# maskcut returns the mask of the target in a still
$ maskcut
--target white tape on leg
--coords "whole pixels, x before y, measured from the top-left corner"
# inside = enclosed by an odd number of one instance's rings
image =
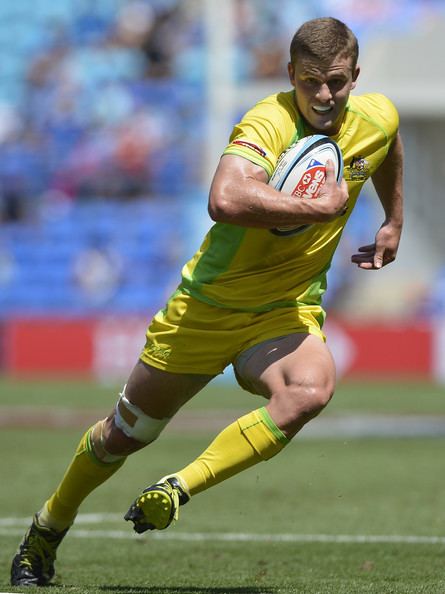
[[[115,425],[119,428],[128,436],[142,443],[148,444],[156,439],[171,419],[170,418],[156,419],[146,414],[137,406],[131,403],[125,395],[125,391],[126,385],[124,388],[117,403],[115,413]]]

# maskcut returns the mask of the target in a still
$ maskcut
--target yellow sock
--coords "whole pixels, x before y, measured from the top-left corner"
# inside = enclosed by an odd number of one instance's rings
[[[263,407],[242,417],[223,430],[203,453],[193,462],[179,472],[174,473],[187,487],[191,495],[198,493],[264,460],[268,460],[282,450],[289,440],[276,425],[265,408]]]
[[[105,463],[98,460],[93,450],[90,435],[93,427],[84,434],[81,440],[71,463],[55,492],[45,504],[39,515],[39,522],[43,525],[56,530],[62,530],[71,525],[83,500],[97,487],[104,482],[121,467],[125,459],[110,463]]]

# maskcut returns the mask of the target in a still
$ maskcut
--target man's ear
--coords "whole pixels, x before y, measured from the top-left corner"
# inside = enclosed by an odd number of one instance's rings
[[[292,85],[295,86],[295,70],[293,64],[290,62],[289,61],[287,67],[288,71],[289,79]]]
[[[351,89],[353,89],[356,87],[358,76],[359,78],[360,71],[360,67],[358,66],[356,66],[352,77],[352,82]]]

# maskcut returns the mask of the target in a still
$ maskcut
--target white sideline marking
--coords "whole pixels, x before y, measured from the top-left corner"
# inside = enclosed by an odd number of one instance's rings
[[[78,514],[76,520],[76,524],[97,524],[106,522],[123,521],[123,514],[113,513],[92,513],[90,514]],[[29,526],[32,520],[32,516],[27,517],[10,517],[0,518],[0,527],[17,526]]]
[[[287,534],[278,534],[202,532],[177,532],[174,528],[167,532],[150,532],[143,536],[133,533],[129,525],[128,530],[87,530],[74,527],[70,533],[71,537],[82,538],[103,538],[121,540],[132,540],[144,538],[148,540],[185,541],[203,542],[207,541],[242,542],[310,543],[360,543],[364,544],[373,543],[420,544],[445,544],[445,536],[391,535],[373,535]],[[30,524],[31,518],[0,518],[0,536],[23,536],[23,527]],[[76,520],[76,524],[95,524],[123,519],[120,514],[79,514]]]

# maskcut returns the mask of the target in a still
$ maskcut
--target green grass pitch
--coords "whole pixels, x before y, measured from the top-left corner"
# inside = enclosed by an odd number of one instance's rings
[[[214,426],[260,405],[262,401],[229,386],[211,385],[179,414],[178,423],[169,427],[155,444],[131,457],[120,472],[84,502],[79,520],[59,550],[56,585],[49,590],[53,594],[83,593],[142,594],[359,594],[445,594],[445,436],[437,433],[410,436],[373,433],[301,436],[276,457],[194,498],[181,512],[179,522],[166,531],[136,536],[121,518],[139,490],[165,473],[179,469],[204,449],[215,432]],[[9,587],[9,562],[33,512],[37,509],[55,486],[83,431],[82,414],[86,419],[107,411],[115,401],[118,388],[77,381],[16,381],[0,379],[0,451],[0,592],[42,592],[32,588]],[[379,419],[421,419],[445,420],[445,389],[420,382],[363,382],[340,384],[336,397],[319,421],[360,417],[378,425]],[[46,427],[41,414],[57,411],[65,425]]]

